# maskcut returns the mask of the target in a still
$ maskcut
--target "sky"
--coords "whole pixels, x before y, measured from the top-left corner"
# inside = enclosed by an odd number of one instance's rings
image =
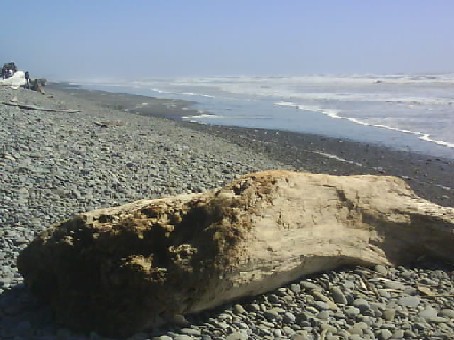
[[[65,80],[103,78],[136,79],[150,77],[225,76],[249,75],[254,76],[292,76],[312,74],[341,74],[454,73],[454,0],[383,0],[377,1],[355,0],[314,0],[310,1],[296,0],[129,0],[1,0],[0,62],[14,61],[20,69],[29,70],[32,76],[45,77],[52,80]]]

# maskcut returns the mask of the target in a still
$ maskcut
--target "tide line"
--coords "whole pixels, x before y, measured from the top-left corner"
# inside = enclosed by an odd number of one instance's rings
[[[318,151],[312,151],[312,153],[314,153],[330,159],[333,159],[342,162],[354,165],[361,167],[363,166],[362,164],[354,161],[347,160],[338,156],[334,154],[331,154]]]

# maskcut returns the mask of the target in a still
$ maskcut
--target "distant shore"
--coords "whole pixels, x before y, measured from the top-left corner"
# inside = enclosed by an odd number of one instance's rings
[[[405,179],[415,192],[422,197],[444,206],[454,206],[454,160],[437,157],[414,152],[398,151],[382,146],[317,135],[272,130],[197,124],[183,121],[181,117],[196,113],[191,107],[195,102],[170,99],[161,99],[145,96],[122,93],[120,94],[94,90],[86,90],[79,87],[68,87],[64,84],[54,84],[48,87],[52,90],[68,93],[77,98],[82,98],[93,102],[104,107],[123,110],[131,113],[174,120],[184,127],[203,132],[264,154],[275,160],[289,165],[298,170],[341,175],[366,174],[393,175]]]

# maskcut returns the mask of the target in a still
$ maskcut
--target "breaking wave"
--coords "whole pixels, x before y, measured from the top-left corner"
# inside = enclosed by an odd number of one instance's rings
[[[447,142],[442,140],[434,139],[430,134],[417,131],[413,131],[406,129],[399,128],[382,124],[376,124],[368,123],[365,119],[363,120],[351,117],[341,116],[339,110],[331,109],[325,109],[315,105],[303,105],[292,102],[285,101],[281,101],[274,103],[274,105],[289,108],[293,108],[304,111],[318,112],[335,119],[343,119],[359,125],[368,126],[390,130],[408,134],[416,135],[419,139],[439,145],[451,148],[454,148],[454,143]]]

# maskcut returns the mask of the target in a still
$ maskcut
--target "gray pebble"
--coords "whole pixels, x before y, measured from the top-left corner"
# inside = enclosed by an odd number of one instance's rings
[[[383,313],[383,317],[388,321],[393,321],[395,317],[396,313],[395,309],[386,309]]]
[[[338,304],[347,304],[347,300],[344,294],[340,288],[338,287],[333,287],[331,290],[331,292],[334,302]]]
[[[322,301],[314,301],[314,303],[313,304],[316,309],[321,310],[325,310],[329,309],[329,307],[327,303]]]
[[[321,287],[318,285],[308,281],[301,281],[300,284],[301,287],[307,290],[321,290]]]
[[[273,335],[278,338],[282,337],[282,333],[281,329],[274,329],[273,331]]]
[[[236,314],[242,314],[246,313],[246,312],[242,305],[238,304],[237,304],[234,306],[234,310]]]
[[[438,316],[454,319],[454,310],[452,309],[442,309],[438,314]]]
[[[381,265],[376,265],[374,268],[375,271],[380,274],[386,276],[388,272],[385,266]]]
[[[187,335],[176,335],[176,336],[172,338],[175,340],[192,340],[195,339],[191,336]]]
[[[297,294],[301,292],[301,288],[300,284],[294,283],[290,285],[290,290]]]
[[[400,339],[404,337],[405,333],[404,330],[400,329],[396,329],[393,333],[392,338],[396,339]]]
[[[385,281],[384,284],[385,287],[391,289],[400,290],[404,290],[406,287],[406,285],[400,282],[394,281]]]
[[[377,290],[379,295],[382,297],[387,299],[391,297],[391,294],[385,289],[379,289]]]
[[[418,337],[416,333],[415,333],[411,330],[405,330],[404,333],[404,337],[406,338],[413,339],[417,339]]]
[[[392,332],[387,329],[381,329],[377,334],[378,339],[382,340],[386,340],[391,338],[393,336]]]
[[[354,325],[352,327],[348,329],[348,333],[352,335],[362,335],[364,332],[363,328],[357,327]]]
[[[265,318],[269,321],[273,321],[279,318],[279,314],[274,310],[268,310],[264,312],[264,314]]]
[[[428,307],[418,313],[418,316],[424,319],[428,320],[432,320],[436,318],[438,313],[437,310],[431,307]]]
[[[344,312],[348,317],[353,318],[360,314],[360,310],[357,308],[352,306],[348,306],[345,310]]]
[[[362,313],[370,309],[370,306],[368,301],[364,299],[357,299],[353,301],[353,306],[357,307],[361,312]]]
[[[283,321],[286,323],[294,323],[296,321],[296,317],[293,313],[289,312],[285,312],[283,316]]]
[[[187,335],[195,336],[199,336],[201,333],[200,329],[192,328],[183,328],[182,327],[181,332]]]
[[[282,329],[285,335],[290,336],[291,336],[296,333],[295,330],[294,330],[291,328],[287,326],[284,326]]]
[[[233,332],[225,337],[226,340],[247,340],[248,338],[247,334],[243,334],[242,332]]]
[[[313,338],[306,332],[305,332],[303,333],[294,334],[291,338],[291,340],[309,340]]]
[[[351,334],[348,339],[351,340],[363,340],[366,339],[361,336],[363,335],[355,334]]]
[[[348,279],[343,282],[343,286],[345,289],[354,290],[355,288],[355,282],[352,280],[351,280]]]
[[[255,312],[260,311],[260,306],[257,304],[248,304],[243,307],[249,312]]]
[[[275,304],[280,303],[280,302],[279,298],[275,295],[274,294],[270,294],[268,297],[268,301],[273,304]]]
[[[401,306],[413,308],[415,308],[419,305],[421,300],[419,296],[404,296],[399,298],[398,303]]]
[[[319,312],[316,317],[321,320],[328,320],[330,316],[330,312],[326,310]]]

